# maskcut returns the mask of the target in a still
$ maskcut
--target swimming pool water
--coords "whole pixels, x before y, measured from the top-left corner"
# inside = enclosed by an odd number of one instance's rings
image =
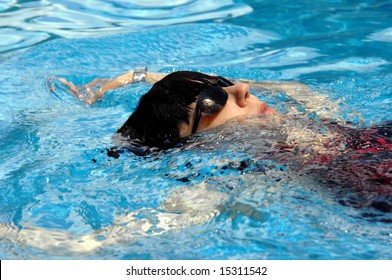
[[[114,145],[113,134],[135,107],[138,99],[151,86],[143,83],[128,86],[108,93],[104,100],[91,106],[83,104],[58,87],[53,94],[49,91],[48,77],[61,75],[79,85],[97,77],[113,77],[141,65],[147,65],[151,71],[168,72],[181,69],[203,71],[233,78],[246,78],[258,80],[292,80],[302,82],[342,104],[338,115],[358,126],[375,124],[392,118],[391,50],[392,32],[391,3],[387,1],[218,1],[153,1],[155,5],[147,7],[145,1],[87,1],[7,1],[1,3],[0,32],[0,134],[2,146],[0,152],[0,223],[25,228],[30,226],[50,230],[61,230],[73,235],[86,234],[112,225],[117,216],[139,211],[138,218],[156,219],[155,212],[171,193],[204,183],[227,195],[218,216],[205,222],[149,236],[137,236],[131,231],[118,235],[122,242],[91,253],[63,254],[53,249],[47,250],[24,244],[15,239],[2,238],[0,244],[0,259],[46,259],[69,258],[104,259],[391,259],[392,231],[391,223],[380,222],[392,218],[391,214],[339,205],[329,191],[296,182],[281,163],[265,160],[258,161],[257,154],[274,141],[272,136],[249,127],[247,136],[243,136],[241,125],[229,124],[222,130],[234,132],[221,136],[205,134],[190,147],[180,148],[142,158],[126,152],[117,159],[107,156],[107,150]],[[254,92],[284,112],[287,108],[282,96],[270,96]],[[364,218],[369,212],[374,219]],[[1,229],[2,236],[9,230]]]

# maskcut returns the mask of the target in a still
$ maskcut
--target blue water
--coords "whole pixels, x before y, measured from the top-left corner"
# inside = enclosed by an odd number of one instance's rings
[[[118,244],[101,248],[93,253],[62,254],[55,250],[27,244],[16,238],[2,238],[0,242],[0,259],[47,259],[70,258],[105,259],[392,259],[392,225],[379,220],[391,220],[392,214],[340,205],[328,191],[318,189],[316,185],[299,184],[279,163],[268,161],[257,162],[257,146],[265,144],[255,131],[244,136],[234,123],[227,127],[238,131],[222,138],[208,133],[192,147],[176,149],[142,158],[129,153],[122,154],[119,159],[108,157],[107,152],[114,144],[112,135],[135,107],[138,99],[151,85],[140,83],[115,90],[107,94],[103,100],[91,106],[81,103],[61,88],[51,93],[47,83],[50,76],[64,77],[79,85],[98,77],[114,77],[140,65],[147,65],[151,71],[166,72],[185,69],[214,73],[232,78],[245,78],[259,80],[299,81],[324,94],[342,105],[337,115],[357,126],[369,125],[392,119],[392,4],[388,1],[224,1],[84,1],[1,1],[0,6],[0,121],[0,223],[24,230],[29,227],[51,231],[61,231],[73,236],[86,234],[114,225],[115,217],[139,211],[139,217],[154,220],[154,212],[172,193],[204,184],[227,195],[218,215],[211,220],[154,235],[149,232],[142,236],[122,235]],[[271,97],[255,92],[283,112],[287,109],[282,96]],[[365,219],[363,214],[369,211],[376,219]],[[246,169],[240,168],[243,161],[251,162]],[[266,172],[255,172],[260,163]],[[238,211],[239,206],[249,211]]]

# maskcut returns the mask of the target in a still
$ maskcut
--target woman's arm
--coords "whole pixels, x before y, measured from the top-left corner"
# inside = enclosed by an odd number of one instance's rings
[[[79,86],[75,86],[72,82],[68,81],[63,78],[54,78],[61,82],[65,86],[69,87],[69,92],[80,100],[92,105],[94,103],[99,99],[102,98],[107,91],[115,89],[129,84],[134,83],[134,71],[130,71],[117,77],[110,79],[97,78],[85,85]],[[150,83],[154,83],[160,80],[168,74],[163,73],[146,72],[145,80]],[[51,86],[49,90],[54,91],[54,86]]]
[[[113,79],[108,80],[99,90],[97,94],[97,98],[102,98],[104,94],[106,91],[116,89],[116,88],[124,86],[134,82],[134,71],[130,71],[126,73]],[[150,83],[154,83],[160,80],[168,74],[161,73],[147,72],[146,73],[146,81]]]
[[[239,80],[235,82],[244,82],[249,84],[250,88],[259,91],[268,91],[272,93],[277,92],[281,92],[290,97],[297,102],[304,108],[309,112],[314,112],[319,116],[324,119],[333,119],[340,118],[336,115],[340,110],[340,101],[334,101],[330,100],[328,95],[322,94],[312,89],[308,86],[304,84],[299,82],[279,81],[271,81],[261,82],[249,80]]]

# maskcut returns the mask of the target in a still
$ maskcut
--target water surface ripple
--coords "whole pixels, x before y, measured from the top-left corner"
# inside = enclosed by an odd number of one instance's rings
[[[248,5],[231,0],[214,1],[204,0],[182,0],[148,1],[139,0],[125,1],[112,0],[104,1],[89,0],[85,1],[69,0],[43,0],[39,1],[5,1],[0,3],[0,53],[31,46],[51,38],[63,37],[68,38],[84,37],[94,35],[110,34],[133,31],[150,27],[211,20],[222,20],[226,18],[238,17],[252,12],[252,8]]]

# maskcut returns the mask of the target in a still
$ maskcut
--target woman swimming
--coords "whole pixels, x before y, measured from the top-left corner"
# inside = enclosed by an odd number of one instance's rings
[[[310,112],[314,112],[326,119],[333,108],[326,96],[317,94],[306,86],[299,83],[257,82],[234,83],[224,78],[193,72],[177,72],[167,75],[147,72],[144,70],[127,73],[115,79],[98,79],[84,86],[78,87],[62,78],[58,79],[75,96],[88,103],[93,103],[98,99],[103,97],[106,91],[134,82],[144,80],[155,83],[149,92],[142,97],[136,109],[120,128],[117,133],[127,142],[166,148],[171,147],[194,133],[210,130],[241,116],[254,116],[246,121],[262,123],[262,129],[272,130],[276,145],[265,153],[256,153],[254,157],[287,163],[295,162],[300,164],[288,165],[300,180],[318,180],[334,195],[339,203],[356,207],[375,208],[378,212],[367,212],[368,217],[373,218],[383,212],[388,213],[392,212],[392,123],[387,123],[374,127],[363,129],[354,129],[329,122],[324,122],[325,126],[318,130],[309,119],[308,126],[297,127],[295,122],[290,122],[290,115],[281,115],[249,93],[249,84],[260,90],[279,90],[300,103]],[[230,200],[229,193],[208,184],[207,180],[198,184],[183,186],[170,193],[157,209],[145,208],[115,218],[113,224],[87,234],[77,235],[64,230],[47,229],[31,225],[0,224],[0,237],[50,252],[55,255],[88,255],[107,247],[136,240],[147,236],[156,235],[194,225],[208,222],[216,217]],[[262,219],[262,215],[251,205],[237,203],[230,206],[229,216],[240,213],[255,220]],[[377,220],[388,223],[392,222],[387,216]],[[247,162],[239,167],[246,168]]]
[[[150,146],[166,147],[168,143],[175,143],[196,132],[205,131],[220,125],[234,117],[244,115],[271,115],[277,113],[271,108],[267,107],[266,103],[258,100],[256,96],[252,95],[248,84],[244,83],[235,84],[222,77],[187,71],[178,71],[166,76],[155,73],[145,72],[145,81],[157,81],[152,87],[140,100],[138,106],[121,128],[117,132],[131,140]],[[91,104],[101,97],[109,90],[132,83],[136,80],[134,71],[111,80],[98,79],[87,85],[79,88],[61,78],[60,81],[70,87],[70,91],[81,100]],[[98,81],[102,86],[93,91],[92,86],[96,87]]]
[[[336,190],[343,186],[345,191],[362,195],[361,199],[350,204],[360,207],[370,206],[385,212],[392,212],[392,159],[392,123],[388,122],[368,128],[356,129],[331,122],[323,109],[327,108],[329,113],[333,112],[333,103],[325,96],[316,93],[303,84],[286,82],[278,83],[271,82],[237,81],[233,82],[223,77],[188,71],[179,71],[167,75],[163,74],[147,72],[146,68],[136,68],[135,70],[110,80],[96,80],[89,84],[78,88],[61,78],[62,83],[70,87],[72,93],[85,102],[92,103],[103,96],[109,90],[138,81],[156,82],[151,89],[141,98],[136,109],[117,131],[123,139],[133,144],[163,148],[171,147],[195,133],[210,130],[219,126],[234,118],[242,116],[257,116],[256,122],[269,123],[262,129],[284,127],[285,138],[275,148],[276,152],[268,153],[268,158],[287,162],[296,162],[296,173],[318,179],[325,185],[336,186]],[[314,112],[326,121],[300,127],[288,123],[289,116],[280,114],[250,93],[250,85],[259,90],[279,90],[297,101],[309,112]],[[378,195],[383,198],[381,203],[379,199],[367,199]],[[94,92],[89,87],[101,84]],[[336,191],[340,196],[344,191]],[[81,93],[89,92],[87,97]]]

